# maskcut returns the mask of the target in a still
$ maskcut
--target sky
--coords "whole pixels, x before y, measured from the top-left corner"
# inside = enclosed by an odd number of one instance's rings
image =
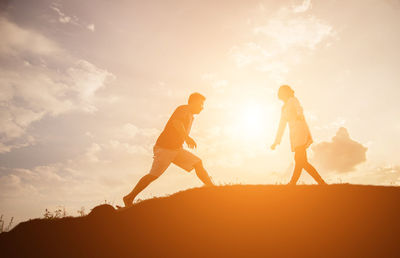
[[[277,98],[277,90],[281,84],[290,84],[303,107],[314,141],[308,152],[310,160],[328,183],[343,183],[385,185],[400,185],[400,163],[398,156],[400,141],[400,72],[400,1],[386,0],[313,1],[309,0],[271,1],[175,1],[105,1],[52,1],[2,0],[0,4],[0,140],[0,212],[7,223],[12,216],[16,222],[42,217],[46,209],[53,211],[61,207],[74,217],[83,206],[86,211],[101,203],[122,204],[122,198],[151,167],[153,145],[169,117],[177,106],[185,104],[191,92],[200,92],[207,98],[203,112],[195,117],[191,133],[198,146],[193,152],[201,158],[205,167],[216,184],[281,184],[289,181],[294,166],[287,129],[280,146],[274,151],[270,150],[278,125],[282,103]],[[139,199],[166,196],[175,192],[203,185],[195,175],[172,165],[165,173],[140,194]],[[316,183],[304,172],[298,182],[306,184]]]

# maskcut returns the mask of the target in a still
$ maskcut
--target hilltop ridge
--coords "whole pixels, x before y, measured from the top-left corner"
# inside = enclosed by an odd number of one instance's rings
[[[0,235],[0,246],[3,257],[203,257],[397,257],[400,253],[400,224],[399,220],[400,202],[400,187],[394,187],[349,185],[344,184],[323,186],[311,185],[292,186],[276,185],[239,185],[189,189],[170,196],[143,201],[124,211],[117,212],[110,206],[105,205],[98,207],[85,217],[57,219],[53,220],[37,219],[21,223],[9,232]]]

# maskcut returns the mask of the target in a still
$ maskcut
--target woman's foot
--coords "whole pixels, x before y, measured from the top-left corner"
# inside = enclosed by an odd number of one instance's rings
[[[129,207],[133,205],[133,198],[132,198],[129,196],[125,196],[124,195],[123,200],[125,207]]]

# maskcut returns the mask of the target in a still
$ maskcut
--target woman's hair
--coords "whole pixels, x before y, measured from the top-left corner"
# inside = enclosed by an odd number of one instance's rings
[[[206,97],[201,94],[196,92],[194,93],[193,93],[189,96],[188,103],[190,103],[194,101],[201,100],[205,101]]]
[[[280,87],[278,91],[278,98],[282,100],[289,97],[293,97],[294,95],[294,90],[288,85],[284,85],[280,86]]]

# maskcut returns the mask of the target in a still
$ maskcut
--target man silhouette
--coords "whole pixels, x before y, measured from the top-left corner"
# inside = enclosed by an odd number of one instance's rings
[[[274,143],[272,144],[271,149],[274,150],[276,146],[280,144],[287,122],[289,124],[291,148],[292,152],[295,152],[295,168],[291,179],[288,185],[295,185],[299,178],[303,167],[321,186],[326,184],[317,171],[308,161],[306,151],[313,141],[303,113],[303,110],[298,99],[294,96],[294,92],[289,85],[284,85],[279,88],[278,94],[278,98],[284,102],[282,109],[278,132]]]
[[[149,173],[141,178],[132,191],[127,195],[123,197],[123,201],[126,207],[131,206],[136,196],[152,182],[158,178],[169,166],[171,162],[189,172],[194,168],[197,176],[205,185],[212,186],[213,184],[208,174],[204,168],[201,159],[182,147],[183,143],[186,142],[187,146],[192,149],[197,147],[196,143],[189,135],[194,117],[193,116],[194,114],[198,114],[202,111],[205,99],[205,97],[199,93],[194,93],[189,96],[188,105],[182,105],[176,108],[167,123],[164,129],[158,138],[153,149],[154,156],[153,159],[153,163]]]

